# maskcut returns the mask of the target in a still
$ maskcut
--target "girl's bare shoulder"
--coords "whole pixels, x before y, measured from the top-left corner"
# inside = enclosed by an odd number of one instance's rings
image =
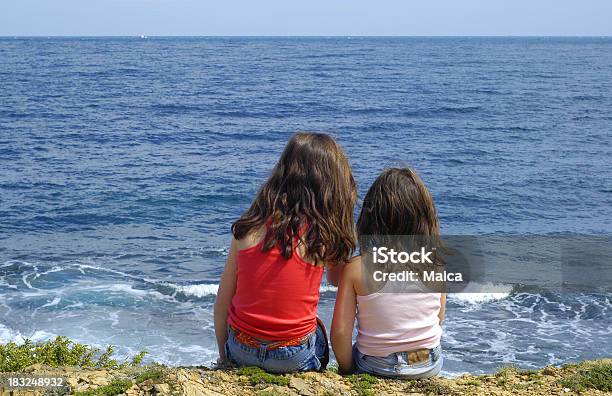
[[[345,271],[347,271],[351,274],[355,274],[359,275],[361,274],[362,260],[361,256],[356,256],[352,258],[351,258],[347,264],[345,266]]]
[[[361,277],[361,256],[356,256],[349,260],[349,262],[344,265],[344,268],[342,268],[342,282],[350,282],[355,287],[360,283]]]
[[[261,242],[265,235],[265,227],[260,227],[260,228],[252,231],[244,237],[235,241],[236,246],[237,250],[241,250],[248,249],[257,245]]]
[[[342,281],[352,284],[356,294],[359,295],[368,294],[365,292],[365,288],[363,284],[363,271],[362,260],[361,256],[356,256],[351,259],[344,267],[342,277]]]

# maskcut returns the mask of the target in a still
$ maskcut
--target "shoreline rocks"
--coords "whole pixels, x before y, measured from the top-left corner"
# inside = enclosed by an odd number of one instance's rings
[[[599,395],[612,394],[612,359],[604,359],[557,367],[550,366],[539,370],[522,370],[511,367],[504,368],[494,374],[480,375],[465,375],[455,378],[437,378],[416,381],[383,379],[367,375],[341,376],[330,370],[323,373],[312,372],[281,375],[272,375],[256,368],[246,368],[226,370],[214,370],[203,367],[167,367],[158,365],[124,368],[116,370],[98,369],[83,369],[71,367],[53,368],[36,365],[26,368],[22,374],[34,376],[52,376],[65,378],[68,386],[64,388],[11,389],[0,387],[0,396],[74,395],[79,396],[110,395],[135,396],[158,395],[210,396],[259,395],[315,396],[424,395]],[[11,373],[2,373],[6,377]]]

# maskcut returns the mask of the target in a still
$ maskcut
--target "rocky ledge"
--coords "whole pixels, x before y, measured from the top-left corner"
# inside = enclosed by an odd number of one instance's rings
[[[115,369],[88,369],[68,367],[54,368],[37,365],[26,368],[21,375],[63,377],[67,386],[62,388],[15,389],[6,387],[6,379],[11,373],[3,373],[5,387],[0,388],[0,396],[75,395],[79,396],[118,395],[132,396],[157,395],[213,396],[228,395],[253,395],[266,396],[279,395],[324,396],[337,395],[496,395],[597,395],[612,394],[612,358],[556,367],[546,367],[540,370],[522,370],[511,367],[503,368],[494,374],[477,376],[467,375],[451,379],[447,378],[414,381],[382,379],[367,375],[340,376],[332,370],[321,373],[305,373],[285,375],[272,375],[255,368],[245,368],[230,370],[213,370],[201,367],[171,368],[159,365],[153,365]]]

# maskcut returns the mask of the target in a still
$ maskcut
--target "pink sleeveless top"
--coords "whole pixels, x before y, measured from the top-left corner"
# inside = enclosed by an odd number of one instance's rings
[[[441,306],[441,293],[435,293],[414,292],[412,293],[375,293],[365,296],[357,296],[357,318],[358,326],[357,347],[362,354],[383,357],[393,353],[410,351],[419,349],[436,347],[440,342],[442,331],[438,317]]]

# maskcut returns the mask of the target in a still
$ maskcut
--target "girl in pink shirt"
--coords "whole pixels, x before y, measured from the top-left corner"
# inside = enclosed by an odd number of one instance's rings
[[[355,370],[381,376],[397,378],[427,378],[438,374],[442,366],[442,360],[440,343],[445,306],[445,294],[427,287],[420,281],[403,284],[398,290],[394,282],[380,282],[380,272],[376,281],[377,287],[372,287],[373,270],[383,269],[387,267],[365,260],[371,248],[361,245],[361,255],[351,260],[343,269],[338,291],[331,330],[331,341],[341,373],[349,373]],[[366,236],[374,236],[381,241],[387,236],[409,236],[426,239],[436,239],[439,235],[439,224],[435,206],[430,193],[418,175],[410,168],[392,168],[384,171],[372,185],[365,198],[357,226],[361,243]],[[355,320],[357,320],[357,339],[353,346],[352,337]]]

